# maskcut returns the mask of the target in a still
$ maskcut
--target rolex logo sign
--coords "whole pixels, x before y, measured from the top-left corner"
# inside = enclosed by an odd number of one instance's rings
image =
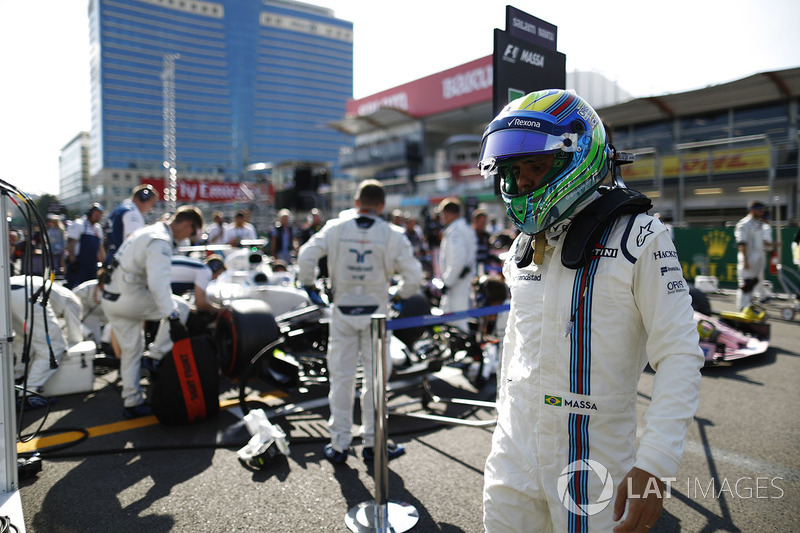
[[[713,260],[718,260],[724,257],[728,245],[731,239],[731,237],[722,230],[712,230],[703,236],[709,258]]]

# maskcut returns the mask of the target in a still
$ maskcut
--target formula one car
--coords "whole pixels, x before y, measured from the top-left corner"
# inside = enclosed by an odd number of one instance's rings
[[[713,317],[708,300],[704,293],[694,288],[690,291],[692,298],[692,305],[700,339],[700,346],[705,356],[706,366],[712,366],[765,353],[769,349],[770,326],[766,321],[766,312],[758,306],[747,307],[743,312],[723,312],[719,314],[719,318]]]
[[[277,383],[289,387],[303,386],[326,381],[325,357],[327,352],[328,326],[330,318],[330,307],[313,302],[307,291],[295,286],[295,274],[290,270],[275,271],[264,255],[249,248],[243,248],[228,254],[225,259],[226,271],[210,283],[207,289],[208,298],[224,307],[217,324],[215,333],[220,354],[222,374],[237,377],[246,371],[252,373],[260,369],[269,374]],[[434,360],[441,360],[446,354],[435,342],[416,344],[429,331],[424,328],[412,328],[395,332],[395,336],[402,342],[390,344],[393,367],[398,373],[425,368]],[[425,295],[419,293],[404,301],[390,314],[390,318],[416,316],[429,313],[431,308]],[[327,303],[325,280],[319,280],[317,289]],[[260,359],[260,365],[254,365],[254,359]]]

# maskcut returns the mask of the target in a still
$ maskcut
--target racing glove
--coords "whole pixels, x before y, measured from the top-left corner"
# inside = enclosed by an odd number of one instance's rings
[[[390,307],[395,313],[399,315],[402,311],[403,305],[403,301],[396,292],[390,299],[389,303]]]
[[[302,286],[307,293],[310,299],[314,304],[322,306],[326,305],[320,294],[315,287],[311,286]]]

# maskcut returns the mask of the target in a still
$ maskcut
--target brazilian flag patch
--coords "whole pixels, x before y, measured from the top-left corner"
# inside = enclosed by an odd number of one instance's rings
[[[562,399],[561,397],[546,395],[544,397],[544,402],[549,405],[554,406],[562,406]]]

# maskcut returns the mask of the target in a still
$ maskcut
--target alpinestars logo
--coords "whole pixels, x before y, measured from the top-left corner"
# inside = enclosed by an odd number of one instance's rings
[[[641,247],[644,243],[648,236],[652,235],[654,233],[651,229],[652,220],[645,225],[640,227],[640,231],[638,236],[636,240],[637,246]]]
[[[603,465],[596,461],[588,459],[586,460],[579,460],[569,464],[562,471],[557,482],[557,489],[560,501],[571,512],[580,516],[591,516],[601,512],[608,506],[613,495],[614,484],[611,476]],[[578,472],[587,472],[596,474],[604,485],[597,502],[580,505],[573,500],[568,489],[573,476]]]

